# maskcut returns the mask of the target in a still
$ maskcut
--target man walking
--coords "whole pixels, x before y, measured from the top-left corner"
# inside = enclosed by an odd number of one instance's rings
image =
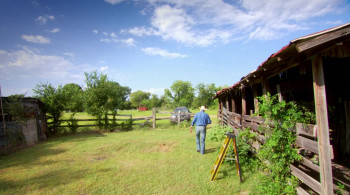
[[[192,134],[192,126],[196,125],[195,129],[196,135],[197,152],[199,152],[203,155],[205,151],[205,146],[206,128],[207,124],[211,124],[211,120],[208,114],[204,112],[206,111],[204,110],[208,110],[203,106],[200,107],[200,112],[196,113],[191,124],[190,131]]]

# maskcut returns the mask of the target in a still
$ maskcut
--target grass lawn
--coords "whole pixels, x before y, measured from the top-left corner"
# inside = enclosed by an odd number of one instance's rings
[[[240,183],[235,166],[228,164],[223,164],[217,178],[214,182],[210,182],[210,171],[218,154],[217,150],[223,143],[206,140],[206,154],[202,156],[196,152],[195,139],[195,133],[190,134],[188,127],[171,126],[166,129],[146,130],[135,130],[126,132],[110,133],[82,133],[51,138],[47,141],[6,156],[0,156],[0,194],[252,194],[256,193],[258,173],[253,173],[243,168],[243,176],[244,182]]]

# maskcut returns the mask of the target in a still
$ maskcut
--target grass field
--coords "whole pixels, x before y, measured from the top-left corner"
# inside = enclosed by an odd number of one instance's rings
[[[210,171],[218,154],[217,149],[221,146],[221,142],[206,141],[206,154],[202,156],[196,150],[194,133],[189,133],[188,127],[171,126],[166,129],[146,130],[135,130],[126,132],[110,133],[82,133],[51,138],[47,141],[6,156],[0,156],[0,194],[256,194],[258,173],[252,173],[243,168],[243,176],[244,182],[240,183],[237,175],[235,166],[228,164],[223,164],[217,178],[214,182],[210,182]]]

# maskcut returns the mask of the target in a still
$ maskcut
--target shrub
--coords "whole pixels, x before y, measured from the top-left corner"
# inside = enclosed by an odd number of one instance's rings
[[[265,97],[263,96],[259,98],[260,102],[259,107],[259,112],[267,122],[267,126],[264,130],[266,139],[265,142],[260,149],[258,155],[263,165],[267,171],[267,175],[260,181],[264,182],[260,186],[263,193],[266,194],[294,194],[297,183],[296,178],[291,175],[289,166],[293,161],[297,161],[301,159],[301,157],[293,147],[296,137],[296,127],[295,129],[296,122],[312,121],[312,113],[305,113],[305,109],[298,106],[293,102],[284,102],[286,101],[278,102],[278,95],[272,96],[269,94]]]
[[[74,113],[69,117],[68,126],[69,128],[72,133],[76,133],[79,126],[78,125],[78,120],[75,118],[74,117],[75,113]]]
[[[222,126],[218,124],[215,125],[211,128],[210,129],[208,133],[208,138],[212,141],[217,141],[215,142],[223,141],[226,137],[225,133],[226,134],[228,132],[232,132],[232,128],[227,126]]]

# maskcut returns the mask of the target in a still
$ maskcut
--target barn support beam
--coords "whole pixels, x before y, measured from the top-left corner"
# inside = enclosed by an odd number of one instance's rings
[[[236,112],[236,109],[234,95],[232,91],[231,94],[231,103],[232,109],[231,107],[232,112]]]
[[[242,115],[246,115],[246,91],[244,90],[246,90],[244,86],[242,84],[241,88],[242,98]]]
[[[257,99],[258,95],[258,94],[257,90],[258,92],[257,85],[253,85],[253,90],[254,104],[254,111],[255,113],[259,113],[258,97]]]
[[[323,66],[321,56],[315,55],[312,59],[312,68],[313,80],[314,94],[316,114],[317,128],[318,145],[319,153],[320,173],[321,187],[321,195],[328,195],[333,194],[333,185],[330,150],[331,150],[330,144],[328,119],[327,110],[326,93],[324,77]]]

